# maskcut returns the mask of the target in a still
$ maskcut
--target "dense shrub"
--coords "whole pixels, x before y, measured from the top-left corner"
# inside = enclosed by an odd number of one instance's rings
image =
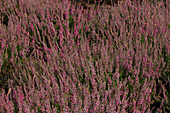
[[[169,1],[156,1],[152,2],[146,1],[141,2],[134,0],[132,2],[128,0],[123,3],[119,3],[113,7],[107,8],[103,8],[92,6],[88,9],[84,11],[83,6],[77,6],[74,2],[67,0],[40,0],[35,2],[35,0],[1,0],[0,5],[0,85],[0,112],[90,112],[135,112],[139,113],[150,112],[167,112],[169,109],[169,63],[169,41],[168,37],[169,33],[169,17],[167,5]]]

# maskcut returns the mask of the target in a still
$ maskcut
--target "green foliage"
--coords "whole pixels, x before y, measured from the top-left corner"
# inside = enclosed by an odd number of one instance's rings
[[[89,90],[91,94],[92,92],[92,88],[93,90],[92,85],[90,80],[88,81],[89,85]]]
[[[139,76],[138,74],[139,78],[139,82],[140,84],[144,84],[145,78],[146,77],[142,76],[142,65],[139,72]]]
[[[165,62],[168,63],[169,59],[168,58],[168,54],[167,49],[164,45],[162,49],[162,54]]]
[[[54,105],[57,107],[57,113],[60,113],[62,111],[62,107],[60,106],[58,102]]]
[[[42,110],[41,111],[39,106],[38,108],[38,113],[43,113]]]
[[[154,36],[151,37],[147,36],[148,41],[149,45],[152,43],[152,47],[154,47],[154,40],[155,40]]]
[[[83,84],[85,83],[85,74],[83,72],[82,76],[79,76],[79,79],[82,85]]]
[[[72,29],[74,28],[74,20],[72,16],[70,16],[69,19],[69,28]]]
[[[13,111],[14,113],[18,113],[19,112],[19,108],[17,107],[19,107],[17,102],[15,98],[13,98],[14,102],[14,107]]]
[[[142,34],[141,40],[141,44],[144,44],[145,42],[145,35]]]
[[[13,65],[10,61],[10,60],[12,56],[11,47],[10,46],[4,50],[3,61],[3,63],[1,69],[2,71],[0,73],[0,88],[4,87],[5,89],[8,88],[8,79],[12,79],[13,74],[12,76],[12,70],[14,69]]]
[[[55,74],[56,79],[59,86],[60,88],[60,81],[59,83],[60,79],[59,74],[55,72],[54,74]]]

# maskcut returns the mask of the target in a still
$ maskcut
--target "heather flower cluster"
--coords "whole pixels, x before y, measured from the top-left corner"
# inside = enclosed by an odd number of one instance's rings
[[[170,26],[169,19],[169,0],[160,0],[158,1],[146,0],[142,2],[135,0],[127,0],[123,2],[119,2],[112,7],[100,7],[100,5],[95,5],[85,9],[81,5],[77,5],[73,0],[1,0],[0,3],[0,88],[0,112],[7,113],[36,113],[40,112],[57,113],[122,113],[137,113],[166,112],[170,110],[169,105],[169,97],[170,93],[168,90],[170,85],[169,74],[169,55],[170,51],[169,44],[169,30]]]

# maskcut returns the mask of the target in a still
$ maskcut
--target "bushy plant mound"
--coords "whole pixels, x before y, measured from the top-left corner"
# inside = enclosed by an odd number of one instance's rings
[[[125,113],[127,112],[132,113],[168,112],[169,108],[169,53],[169,29],[170,25],[168,20],[169,16],[168,0],[164,1],[158,1],[150,2],[146,0],[141,3],[135,0],[132,2],[128,0],[123,3],[119,3],[113,7],[107,8],[100,8],[100,6],[93,6],[88,9],[84,10],[82,5],[77,6],[74,2],[67,0],[1,0],[0,3],[0,85],[0,112],[6,113],[13,112],[23,112],[27,113],[34,112],[50,112],[54,113],[81,112],[104,113],[102,112],[114,113],[118,112]]]

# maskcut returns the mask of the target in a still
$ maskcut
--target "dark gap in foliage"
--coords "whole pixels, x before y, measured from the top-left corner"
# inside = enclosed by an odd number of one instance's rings
[[[74,20],[72,16],[73,15],[69,16],[69,28],[72,29],[74,28]]]
[[[113,73],[115,73],[115,69],[116,69],[114,65],[113,67],[113,71],[111,72],[109,72],[109,76],[112,80],[113,78]]]
[[[119,13],[121,18],[123,17],[122,13]]]
[[[34,87],[38,89],[38,85],[36,81],[33,81]]]
[[[67,18],[66,19],[66,14],[64,12],[63,15],[63,19],[66,20]],[[69,15],[67,15],[67,16],[68,16]]]
[[[45,38],[45,43],[46,43],[48,48],[51,49],[51,48],[48,37],[47,36],[43,37]]]
[[[144,44],[145,42],[144,43],[145,39],[145,35],[142,34],[141,40],[141,44]]]
[[[153,109],[152,112],[153,113],[159,112],[157,110],[160,108],[161,102],[156,102],[158,101],[154,102],[154,103],[150,105],[151,109]]]
[[[77,45],[78,41],[78,34],[76,37],[72,37],[74,38],[74,41]]]
[[[151,112],[157,112],[157,109],[159,109],[161,105],[161,100],[160,99],[156,100],[154,98],[154,103],[152,103],[150,107],[152,107],[150,108],[154,110]],[[158,83],[159,79],[156,79],[156,95],[157,93],[156,97],[157,96],[162,99],[163,97],[163,93],[161,89],[160,83],[159,82]],[[161,97],[159,97],[159,96],[160,96]]]
[[[117,34],[118,32],[118,28],[115,24],[115,30]]]
[[[56,107],[57,105],[57,113],[60,113],[61,109],[62,110],[58,102],[57,101]]]
[[[156,80],[156,93],[157,95],[158,93],[161,98],[165,97],[163,95],[163,90],[161,86],[162,82],[158,77]]]
[[[119,81],[123,80],[129,76],[127,76],[128,74],[128,69],[121,67],[120,68],[119,72],[120,74],[119,80],[121,80]]]
[[[29,56],[30,58],[33,53],[34,48],[31,46],[31,43],[28,51],[30,52],[26,55],[27,59]]]
[[[68,101],[68,107],[71,108],[72,103],[70,98]]]
[[[134,23],[134,30],[136,27],[136,23]]]
[[[42,42],[45,42],[46,45],[47,45],[48,48],[51,48],[49,43],[49,39],[47,38],[47,36],[43,37],[43,34],[42,34],[42,29],[41,29],[37,26],[37,30],[35,30],[36,36],[37,38],[35,39],[35,43],[34,44],[36,45],[35,48],[43,53],[43,59],[44,61],[47,62],[47,57],[46,57],[46,53],[43,48],[45,47],[43,46]],[[40,37],[38,36],[38,31],[40,35]],[[39,46],[41,49],[38,48]],[[30,39],[30,40],[33,40],[33,39]],[[37,31],[37,30],[39,30]],[[31,50],[31,48],[30,49]],[[35,28],[36,29],[36,28]],[[33,49],[33,48],[32,49]]]
[[[154,37],[151,37],[147,36],[148,41],[149,45],[150,45],[152,41],[152,47],[154,43]]]
[[[130,97],[130,94],[134,92],[134,85],[132,85],[129,81],[127,84],[129,92],[128,91],[127,97]]]
[[[34,34],[34,33],[29,25],[28,27],[27,25],[26,31],[31,35],[29,37],[31,43],[33,39],[32,37]]]
[[[84,97],[85,97],[83,93],[82,95],[82,109],[84,106],[84,101],[86,101]]]
[[[13,111],[14,113],[18,113],[19,111],[18,105],[19,105],[15,97],[13,97],[14,110]]]
[[[9,91],[8,84],[8,80],[10,80],[14,79],[15,80],[13,77],[13,72],[14,68],[13,64],[9,62],[9,60],[11,56],[10,55],[11,53],[9,51],[8,49],[8,51],[9,59],[4,59],[3,62],[1,69],[3,71],[0,71],[0,88],[4,88],[7,95],[8,89]],[[14,85],[20,85],[15,81],[14,81]]]
[[[37,26],[36,25],[37,29],[35,27],[36,32],[36,36],[38,41],[38,43],[40,43],[44,40],[42,38],[43,36],[41,27],[40,29],[38,25]],[[38,35],[39,32],[40,37]],[[40,38],[40,40],[38,39]]]
[[[42,58],[47,64],[47,59],[46,52],[43,52],[43,58]]]
[[[135,55],[134,53],[132,63],[132,67],[134,67],[136,63],[135,60]],[[136,53],[136,49],[134,48],[135,53]]]
[[[57,23],[57,21],[56,20],[52,20],[52,22],[55,26]]]
[[[160,80],[162,81],[165,86],[165,87],[168,92],[169,95],[170,93],[170,89],[169,91],[170,87],[170,81],[168,81],[168,80],[170,76],[170,74],[168,70],[169,69],[168,64],[169,63],[166,63],[164,68],[162,69],[161,74]],[[162,68],[162,64],[161,62],[161,66]]]
[[[59,74],[55,71],[54,73],[58,84],[60,88],[60,79]]]
[[[18,53],[19,59],[23,60],[22,59],[22,57],[20,53],[21,53],[21,49],[20,45],[17,45],[16,48]]]
[[[20,7],[19,3],[20,5],[19,0],[17,0],[16,8],[19,10],[20,10],[20,8],[19,5]]]
[[[162,49],[162,51],[163,57],[165,62],[168,62],[168,56],[167,47],[166,49],[165,44]]]
[[[39,13],[36,15],[39,22],[41,23],[42,22],[41,18],[42,18],[40,13]]]
[[[106,90],[108,90],[108,80],[106,80]]]
[[[140,84],[144,84],[145,78],[146,77],[142,76],[142,62],[141,64],[139,73],[138,77],[139,75],[139,82]]]
[[[93,90],[92,85],[90,79],[89,81],[89,90],[91,94],[92,92],[92,88]]]
[[[42,110],[39,109],[42,107],[37,107],[38,109],[38,113],[43,113]]]
[[[93,111],[94,103],[93,98],[91,94],[90,98],[91,96],[91,101],[89,109],[88,108],[88,113],[91,113],[92,109]]]
[[[79,76],[79,79],[82,85],[83,84],[85,83],[85,74],[83,72],[82,76]]]
[[[3,25],[8,26],[9,19],[7,14],[6,14],[2,12],[0,12],[0,15],[3,21],[2,20],[2,24],[5,24]]]

